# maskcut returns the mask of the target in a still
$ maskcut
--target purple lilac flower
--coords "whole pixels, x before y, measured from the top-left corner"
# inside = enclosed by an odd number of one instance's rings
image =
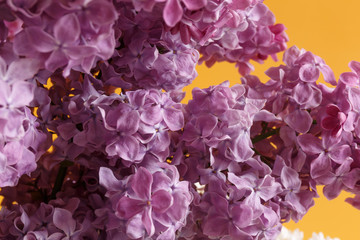
[[[130,176],[126,182],[125,192],[121,191],[119,196],[111,194],[113,198],[117,199],[114,208],[116,215],[119,219],[118,221],[122,220],[126,220],[126,233],[128,237],[135,239],[146,236],[151,236],[156,235],[160,239],[175,239],[175,231],[184,225],[188,207],[192,198],[188,188],[188,182],[179,182],[176,168],[165,164],[158,164],[158,169],[151,172],[141,166],[136,172]],[[107,188],[108,193],[121,190],[121,182],[113,177],[111,179],[104,173],[112,170],[102,168],[100,171],[100,181]]]
[[[252,68],[250,60],[261,62],[286,48],[287,38],[283,24],[276,24],[274,15],[262,1],[254,0],[219,1],[209,0],[163,0],[17,1],[0,1],[0,193],[4,198],[0,212],[0,238],[9,239],[159,239],[275,239],[280,232],[282,223],[291,220],[299,221],[314,204],[317,184],[325,185],[324,194],[329,200],[337,197],[342,190],[354,193],[355,197],[346,201],[359,209],[360,129],[360,97],[359,84],[360,64],[354,61],[349,64],[351,72],[341,74],[337,83],[332,71],[321,58],[310,52],[293,47],[284,52],[284,65],[268,69],[266,73],[270,80],[263,84],[256,76],[248,75]],[[243,77],[241,83],[230,87],[228,81],[205,89],[193,88],[193,99],[187,104],[179,103],[184,96],[182,89],[196,78],[196,63],[203,62],[210,66],[219,61],[235,63]],[[333,88],[317,83],[320,73]]]

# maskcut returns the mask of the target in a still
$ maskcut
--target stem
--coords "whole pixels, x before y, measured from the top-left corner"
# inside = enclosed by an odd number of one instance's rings
[[[256,136],[252,139],[252,143],[254,144],[263,140],[271,136],[275,135],[279,133],[280,128],[276,128],[278,129],[272,129],[262,134]]]
[[[265,134],[268,126],[268,123],[266,122],[262,122],[261,124],[262,128],[261,135]]]
[[[69,165],[70,167],[73,163],[69,161],[66,160],[60,163],[59,171],[58,171],[56,179],[50,196],[50,200],[56,199],[56,194],[61,190],[67,171]]]

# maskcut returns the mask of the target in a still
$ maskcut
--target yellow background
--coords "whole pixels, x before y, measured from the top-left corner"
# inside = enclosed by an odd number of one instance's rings
[[[306,49],[323,58],[328,65],[333,69],[337,79],[342,72],[349,71],[348,65],[349,61],[354,60],[360,61],[360,1],[358,0],[281,0],[265,0],[264,3],[272,10],[276,17],[277,22],[285,24],[290,41],[287,46],[297,45],[300,48]],[[294,229],[298,228],[303,231],[306,240],[311,236],[312,232],[321,232],[331,237],[337,237],[343,240],[360,240],[360,210],[356,209],[344,202],[345,198],[351,195],[347,193],[342,193],[336,200],[329,201],[323,196],[315,200],[315,206],[309,210],[308,214],[298,223],[288,223],[284,225],[289,229]],[[232,84],[240,82],[240,77],[233,65],[225,63],[218,63],[209,69],[204,66],[199,66],[198,69],[199,76],[192,85],[186,88],[187,94],[187,99],[189,99],[191,89],[196,86],[203,88],[229,80]],[[261,65],[256,64],[256,69],[255,74],[259,76],[263,82],[267,80],[263,73],[269,66],[276,66],[280,64],[269,59],[265,64]],[[279,60],[283,56],[280,53]]]

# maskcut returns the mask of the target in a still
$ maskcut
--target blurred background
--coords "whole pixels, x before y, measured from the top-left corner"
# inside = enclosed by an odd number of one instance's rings
[[[356,0],[336,1],[338,0],[265,0],[264,2],[275,15],[278,23],[282,23],[288,28],[286,32],[290,39],[288,47],[295,45],[310,51],[324,59],[325,61],[333,70],[337,79],[342,72],[350,71],[347,64],[352,60],[360,61],[360,1]],[[353,240],[360,239],[360,210],[355,209],[349,204],[343,201],[348,197],[351,197],[351,194],[343,192],[337,199],[329,201],[321,194],[320,198],[315,199],[315,206],[311,208],[305,217],[298,223],[291,222],[284,225],[290,230],[298,228],[304,232],[304,239],[308,239],[314,232],[323,232],[325,236],[337,237],[343,240]],[[192,84],[184,89],[188,92],[185,101],[191,98],[191,89],[195,87],[205,88],[222,82],[228,79],[233,84],[240,83],[240,76],[233,64],[225,63],[217,63],[212,68],[208,68],[204,65],[198,66],[197,70],[199,75]],[[278,54],[279,62],[275,62],[271,59],[266,60],[265,64],[254,64],[256,70],[253,74],[257,75],[263,82],[268,80],[264,73],[265,70],[272,66],[277,66],[281,64],[282,54]],[[317,190],[322,193],[322,187]]]

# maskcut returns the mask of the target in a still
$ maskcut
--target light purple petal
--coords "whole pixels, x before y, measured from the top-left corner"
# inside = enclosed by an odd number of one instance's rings
[[[80,46],[74,46],[64,47],[63,50],[64,54],[65,54],[72,59],[82,59],[96,54],[97,50],[97,49],[91,46],[86,46],[82,45]]]
[[[305,110],[304,110],[299,109],[292,112],[285,116],[284,121],[292,128],[296,131],[300,133],[304,133],[308,132],[311,126],[313,121],[309,113]]]
[[[311,165],[310,174],[313,179],[315,179],[327,174],[330,171],[331,167],[331,162],[329,158],[323,153],[311,162]]]
[[[121,218],[126,219],[132,218],[134,216],[142,212],[146,206],[146,202],[142,201],[144,200],[133,199],[126,196],[123,196],[118,202],[116,206],[116,215]]]
[[[301,181],[299,177],[299,174],[293,169],[286,166],[285,165],[281,172],[281,182],[285,188],[285,189],[290,190],[300,190],[301,185]]]
[[[312,87],[308,84],[306,83],[300,82],[294,87],[293,92],[293,96],[296,102],[301,105],[302,104],[304,104],[312,99],[313,95],[313,91]]]
[[[122,189],[122,185],[121,181],[117,179],[114,175],[113,171],[111,169],[104,167],[100,167],[99,172],[99,184],[104,187],[109,191],[118,191]]]
[[[181,110],[170,108],[166,108],[164,111],[164,121],[171,131],[176,131],[181,129],[184,125],[184,116]]]
[[[16,186],[18,182],[18,171],[14,168],[10,166],[7,166],[5,170],[0,175],[0,187],[6,187],[10,186],[11,187]]]
[[[320,75],[320,71],[319,70],[315,65],[311,64],[306,64],[302,66],[301,67],[299,71],[299,76],[302,81],[309,82],[314,82],[318,80]]]
[[[142,113],[141,114],[141,120],[146,123],[150,125],[155,125],[162,121],[162,115],[160,111],[161,111],[159,105],[157,105],[153,107],[146,107]]]
[[[181,20],[183,14],[183,10],[180,4],[179,0],[168,0],[166,3],[163,13],[163,17],[165,22],[168,26],[173,27]]]
[[[26,33],[27,38],[28,36],[29,41],[33,47],[37,51],[43,53],[52,52],[56,47],[56,43],[54,37],[49,34],[43,31],[41,28],[37,27],[29,27],[24,30]]]
[[[138,198],[146,200],[150,200],[151,190],[151,186],[153,182],[153,178],[151,173],[146,169],[142,167],[140,167],[134,175],[133,174],[131,185],[133,190],[136,194]]]
[[[71,236],[71,235],[75,230],[76,226],[76,222],[72,217],[72,213],[69,211],[65,209],[59,208],[55,208],[54,211],[53,218],[53,222],[55,226],[64,232],[67,236]]]
[[[242,228],[246,227],[251,224],[251,223],[253,220],[253,212],[250,206],[249,206],[245,204],[241,204],[231,208],[230,212],[231,212],[233,222],[238,228]]]
[[[122,113],[122,115],[118,116],[118,118],[116,122],[116,127],[117,131],[128,134],[132,134],[136,132],[138,130],[140,118],[139,113],[136,111],[132,111],[127,113]],[[116,113],[115,110],[113,113],[117,114]]]
[[[149,236],[152,236],[155,232],[155,227],[153,223],[152,216],[152,208],[148,207],[150,208],[145,209],[145,210],[142,215],[142,221],[147,232]]]
[[[281,185],[277,182],[275,182],[275,180],[272,176],[268,175],[266,175],[262,180],[258,187],[258,192],[257,190],[256,194],[265,201],[267,201],[269,200],[281,192],[282,192],[282,190]]]
[[[319,67],[320,70],[324,77],[324,80],[332,85],[337,85],[337,83],[335,77],[335,76],[332,70],[329,66],[324,64],[320,64]]]
[[[45,65],[46,69],[52,72],[53,72],[58,68],[65,66],[68,62],[68,60],[65,54],[60,49],[56,49],[58,50],[53,51],[47,60],[46,59]]]
[[[38,71],[40,67],[40,63],[38,60],[34,59],[20,59],[15,61],[10,64],[6,73],[4,80],[9,82],[11,83],[17,81],[22,81],[33,77]]]
[[[137,214],[127,222],[126,233],[131,239],[139,239],[145,235],[145,231],[142,220],[142,216],[141,214]]]
[[[312,154],[318,154],[322,152],[323,151],[323,147],[320,139],[310,134],[305,134],[298,136],[298,142],[300,146],[305,153]]]
[[[351,154],[351,149],[349,145],[343,145],[339,146],[336,146],[330,150],[329,155],[330,159],[339,164],[342,164]]]
[[[357,74],[350,72],[346,72],[341,74],[339,80],[340,78],[340,81],[347,85],[351,86],[355,86],[358,85],[359,81],[359,78]]]
[[[223,236],[228,234],[229,220],[226,216],[222,215],[221,215],[216,211],[211,209],[209,213],[203,227],[203,233],[211,237],[215,238]]]
[[[250,14],[251,20],[255,21],[259,21],[268,11],[269,10],[267,6],[261,3],[258,3],[260,4],[256,4],[250,11]]]
[[[105,150],[109,155],[109,156],[113,156],[117,155],[124,159],[125,160],[129,161],[133,161],[140,160],[143,156],[139,155],[140,153],[140,149],[141,147],[139,142],[135,137],[131,136],[125,136],[123,137],[114,139],[113,142],[108,145],[107,146]]]
[[[350,69],[354,72],[359,76],[360,76],[360,62],[355,61],[351,61],[349,64]]]
[[[100,25],[109,25],[117,18],[117,14],[113,5],[111,2],[101,1],[102,0],[98,1],[92,1],[88,3],[86,7],[86,11],[87,11],[90,19],[91,16],[91,21],[92,21]]]
[[[161,233],[156,239],[157,240],[175,240],[175,232],[174,228],[170,226],[167,230]]]
[[[151,201],[151,204],[153,208],[154,212],[163,213],[169,208],[170,208],[173,202],[173,199],[171,195],[168,191],[161,189],[153,193]]]
[[[207,4],[207,0],[183,0],[181,1],[185,4],[186,8],[190,10],[190,11],[197,10],[198,10],[203,7]]]
[[[11,94],[9,98],[11,106],[15,108],[20,108],[24,106],[29,104],[33,99],[34,95],[34,85],[27,82],[26,82],[18,81],[20,82],[15,82],[12,86],[12,90]]]
[[[350,102],[352,106],[353,111],[358,112],[360,112],[360,89],[358,88],[350,88],[349,91],[348,95]]]
[[[54,35],[56,40],[63,44],[64,43],[72,43],[79,39],[80,35],[80,24],[78,19],[76,15],[74,14],[67,14],[59,19],[54,26]]]
[[[0,78],[5,78],[6,73],[7,69],[7,65],[4,59],[0,56]]]
[[[329,200],[331,200],[337,197],[340,193],[343,187],[343,185],[340,179],[336,179],[333,183],[330,184],[325,186],[323,189],[324,196]]]

